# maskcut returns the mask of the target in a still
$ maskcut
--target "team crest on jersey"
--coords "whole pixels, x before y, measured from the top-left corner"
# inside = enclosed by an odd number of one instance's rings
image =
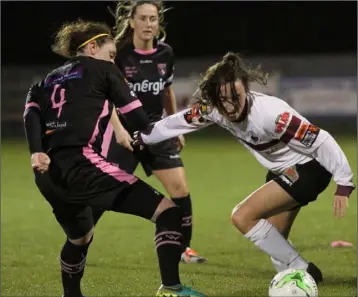
[[[307,129],[300,141],[304,146],[308,147],[312,147],[318,136],[320,130],[318,127],[311,124],[310,124]]]
[[[205,120],[203,117],[203,115],[205,115],[209,113],[209,110],[207,105],[205,105],[197,103],[198,104],[193,105],[191,109],[184,114],[184,117],[185,119],[188,124],[195,123],[201,123],[205,121]]]
[[[161,63],[157,64],[158,71],[161,76],[164,76],[165,75],[167,71],[166,70],[166,64],[164,63]]]
[[[289,112],[285,112],[281,114],[276,118],[275,124],[276,124],[275,128],[275,132],[279,134],[281,134],[287,126],[289,122],[290,114]]]
[[[293,166],[288,168],[287,168],[280,177],[282,180],[290,186],[291,186],[299,179],[299,175],[295,166]]]

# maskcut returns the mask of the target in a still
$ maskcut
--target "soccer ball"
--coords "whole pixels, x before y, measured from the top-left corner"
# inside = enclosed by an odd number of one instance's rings
[[[291,268],[283,271],[277,274],[273,279],[270,284],[269,291],[269,296],[272,297],[284,296],[289,297],[293,296],[318,297],[318,290],[317,285],[315,281],[312,276],[305,271]]]

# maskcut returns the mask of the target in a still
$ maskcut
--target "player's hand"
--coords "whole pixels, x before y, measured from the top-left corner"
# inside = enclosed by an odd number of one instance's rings
[[[132,137],[131,136],[128,132],[127,130],[123,129],[118,133],[115,133],[116,141],[116,142],[124,147],[129,150],[133,152],[133,148],[131,144],[133,141]]]
[[[144,148],[145,143],[144,142],[141,136],[141,132],[137,131],[136,130],[133,134],[133,139],[134,139],[132,144],[137,147],[140,149],[138,150],[143,150]]]
[[[185,139],[183,135],[179,135],[181,136],[178,136],[176,140],[176,144],[178,148],[179,152],[180,151],[184,148],[185,144]]]
[[[349,200],[348,196],[343,196],[335,195],[335,196],[333,204],[334,215],[338,218],[340,218],[344,217],[344,216],[348,207],[348,200]]]
[[[44,172],[48,171],[49,165],[51,161],[48,155],[42,152],[38,152],[31,155],[31,164],[33,169],[35,169],[41,173],[46,173]]]

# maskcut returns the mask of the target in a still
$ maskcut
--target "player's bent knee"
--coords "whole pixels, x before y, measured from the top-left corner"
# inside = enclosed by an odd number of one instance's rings
[[[86,235],[78,239],[72,239],[68,238],[69,241],[73,244],[79,246],[88,244],[91,240],[94,234],[94,228],[92,228]]]
[[[241,231],[247,230],[246,229],[246,228],[254,218],[254,217],[249,207],[246,207],[245,204],[238,204],[233,210],[231,216],[231,218],[233,225]]]
[[[163,198],[159,204],[158,205],[152,218],[151,217],[151,221],[156,222],[157,218],[165,211],[170,208],[175,207],[176,205],[173,201],[167,198]]]
[[[187,186],[185,182],[175,181],[173,181],[167,186],[168,192],[172,198],[176,198],[185,197],[189,194],[189,191]]]

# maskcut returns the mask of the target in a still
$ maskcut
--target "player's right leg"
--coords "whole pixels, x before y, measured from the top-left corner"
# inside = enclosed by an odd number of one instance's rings
[[[64,194],[61,188],[55,186],[51,181],[47,174],[41,174],[35,171],[35,179],[37,186],[42,194],[53,208],[53,212],[57,220],[63,229],[67,237],[60,254],[60,263],[64,297],[79,297],[83,296],[81,290],[81,280],[83,276],[86,263],[87,252],[92,240],[94,233],[92,211],[89,206],[79,205],[66,203]]]
[[[181,284],[179,273],[179,263],[182,251],[182,235],[181,231],[182,217],[180,209],[171,200],[166,198],[161,194],[141,180],[139,180],[123,191],[116,198],[113,207],[113,211],[135,215],[150,220],[156,224],[155,244],[158,258],[162,284],[157,292],[157,296],[206,296],[194,290]]]
[[[83,295],[81,291],[81,281],[85,271],[88,248],[92,242],[94,233],[94,228],[92,220],[92,212],[90,207],[86,206],[81,209],[75,210],[75,214],[68,206],[66,209],[67,215],[62,215],[58,214],[56,215],[64,230],[67,236],[67,239],[62,248],[60,258],[61,270],[61,274],[64,294],[63,297],[82,297]]]

